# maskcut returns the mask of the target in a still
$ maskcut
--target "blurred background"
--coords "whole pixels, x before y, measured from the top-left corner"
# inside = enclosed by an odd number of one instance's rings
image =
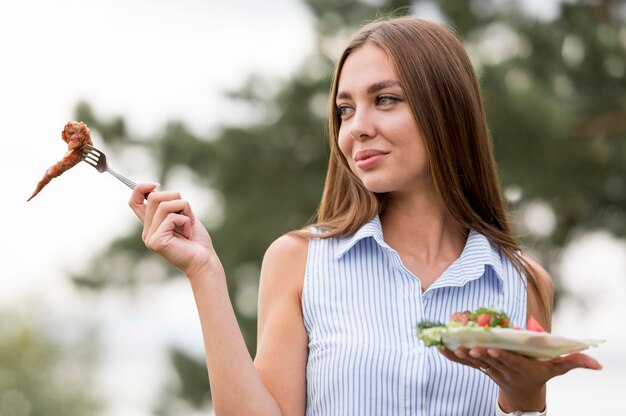
[[[3,235],[0,242],[0,416],[48,415],[196,415],[212,413],[198,319],[187,279],[142,246],[139,223],[127,206],[129,191],[122,184],[82,163],[50,183],[34,200],[25,203],[47,168],[61,158],[67,148],[59,136],[67,120],[82,120],[90,126],[94,143],[106,153],[113,168],[138,181],[158,181],[163,189],[180,190],[209,228],[228,274],[230,292],[250,351],[254,355],[258,272],[264,250],[276,237],[309,221],[321,196],[326,163],[325,114],[332,66],[348,36],[362,23],[398,9],[451,26],[465,43],[480,77],[503,186],[517,232],[529,253],[545,265],[555,280],[557,295],[553,333],[575,337],[606,339],[606,344],[589,352],[606,366],[601,372],[577,370],[549,382],[548,403],[551,415],[605,414],[623,412],[620,396],[626,387],[626,7],[624,1],[494,0],[263,0],[200,1],[128,0],[0,0],[0,117],[3,135],[0,145]]]

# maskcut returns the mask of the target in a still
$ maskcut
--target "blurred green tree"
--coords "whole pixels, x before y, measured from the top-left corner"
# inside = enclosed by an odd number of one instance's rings
[[[45,336],[45,332],[33,324],[24,322],[15,315],[0,310],[0,415],[7,416],[82,416],[96,414],[101,407],[95,395],[90,389],[92,373],[90,352],[94,347],[84,340],[78,345],[61,345]]]
[[[107,123],[100,121],[85,102],[77,106],[77,118],[90,124],[113,149],[121,152],[133,146],[143,146],[158,163],[160,180],[165,188],[173,172],[185,168],[197,186],[216,191],[217,201],[213,213],[205,213],[217,250],[225,266],[239,321],[250,349],[254,354],[256,329],[255,292],[261,258],[268,244],[282,233],[303,226],[313,216],[322,191],[327,149],[324,119],[333,64],[340,46],[357,26],[391,11],[401,10],[416,15],[434,15],[453,28],[466,44],[480,77],[503,186],[513,214],[515,226],[526,244],[552,274],[560,291],[557,264],[561,249],[579,233],[602,227],[623,238],[626,234],[626,12],[622,2],[605,0],[593,2],[558,2],[554,16],[538,15],[524,8],[523,1],[474,0],[470,1],[332,0],[305,0],[316,20],[317,47],[293,78],[282,83],[252,75],[240,90],[229,93],[230,97],[260,116],[261,122],[223,128],[213,137],[197,137],[180,122],[170,122],[162,133],[146,141],[128,136],[122,117]],[[122,286],[140,284],[135,265],[153,255],[142,246],[139,227],[116,240],[94,260],[91,268],[73,280],[86,287]],[[197,369],[179,356],[174,362],[182,380],[180,393],[194,403],[200,403],[190,383],[197,383]],[[116,259],[126,268],[112,270],[107,264]],[[181,275],[170,268],[165,274],[170,277]]]

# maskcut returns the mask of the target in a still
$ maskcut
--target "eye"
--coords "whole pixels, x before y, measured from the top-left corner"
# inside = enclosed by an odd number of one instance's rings
[[[340,116],[342,119],[348,117],[354,111],[352,107],[346,104],[340,104],[336,106],[336,114]]]
[[[376,105],[379,106],[385,106],[394,104],[401,101],[400,99],[394,96],[386,95],[383,95],[376,97]]]

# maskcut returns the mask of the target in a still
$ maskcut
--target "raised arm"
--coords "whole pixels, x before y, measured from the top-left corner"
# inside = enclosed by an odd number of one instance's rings
[[[265,364],[262,372],[257,370],[244,342],[229,296],[224,271],[206,230],[195,217],[187,201],[182,200],[177,192],[154,192],[156,185],[141,184],[133,192],[129,204],[144,225],[142,237],[147,247],[156,252],[182,271],[189,278],[199,314],[203,335],[206,359],[214,407],[218,415],[262,415],[281,416],[289,413],[281,411],[283,395],[274,382],[266,386],[263,382],[273,381],[272,365]],[[289,312],[289,306],[283,306],[289,299],[281,287],[276,286],[270,295],[277,306],[266,308],[270,317],[278,311]],[[268,339],[261,346],[292,342],[291,336],[272,341],[272,334],[281,334],[280,319],[274,318],[268,320],[275,329],[268,332]],[[281,365],[281,356],[273,360],[264,359],[260,362],[272,362],[276,365]],[[302,349],[300,337],[296,340],[293,350]],[[151,191],[146,204],[143,195]],[[289,410],[294,406],[290,402],[284,409]],[[263,287],[261,297],[268,298]],[[280,257],[280,250],[276,250],[276,258]],[[272,264],[272,254],[266,256]],[[263,280],[271,283],[272,277]],[[271,271],[277,267],[268,267]]]

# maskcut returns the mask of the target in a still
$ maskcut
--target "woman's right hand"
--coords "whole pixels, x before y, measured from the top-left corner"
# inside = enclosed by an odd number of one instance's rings
[[[223,274],[222,266],[213,248],[209,234],[201,223],[195,220],[195,216],[188,202],[181,199],[180,194],[176,192],[156,192],[157,184],[142,183],[137,185],[133,192],[129,201],[129,205],[144,225],[142,238],[147,248],[158,253],[190,278],[199,271]],[[147,203],[143,197],[148,194]]]

